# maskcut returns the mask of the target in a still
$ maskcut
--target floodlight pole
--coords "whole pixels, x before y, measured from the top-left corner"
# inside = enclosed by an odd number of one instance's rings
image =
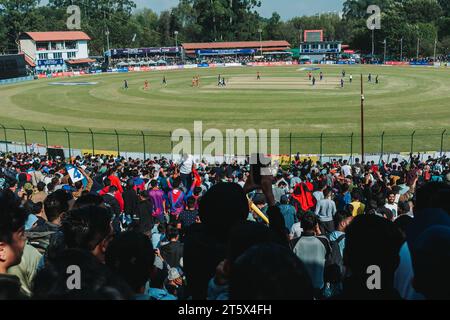
[[[364,102],[365,98],[364,95],[363,76],[361,73],[361,160],[363,164],[364,162],[364,153],[365,155],[364,148]]]
[[[105,33],[105,34],[107,38],[107,43],[108,59],[108,68],[110,65],[111,54],[110,49],[110,41],[109,37],[110,33],[108,28]]]
[[[373,27],[372,32],[372,61],[374,58],[374,52],[375,48],[374,35],[375,27]]]
[[[434,56],[433,60],[434,64],[436,61],[436,57],[437,43],[438,39],[437,41],[437,37],[435,38],[434,47],[434,54],[433,58]]]
[[[178,36],[179,32],[178,31],[174,31],[176,46],[176,54],[178,57]]]
[[[419,58],[420,44],[420,39],[418,36],[417,43],[417,61]]]
[[[263,56],[263,52],[262,37],[262,31],[264,31],[260,28],[259,27],[258,31],[260,35],[260,46],[261,56]]]
[[[400,41],[401,46],[400,49],[400,61],[403,61],[403,36]]]

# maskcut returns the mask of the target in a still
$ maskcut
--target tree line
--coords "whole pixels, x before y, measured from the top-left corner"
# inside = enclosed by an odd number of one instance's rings
[[[133,0],[50,0],[44,5],[38,0],[0,0],[0,52],[7,53],[17,52],[17,45],[19,34],[25,31],[54,31],[67,30],[66,22],[68,17],[66,10],[69,5],[78,5],[81,10],[81,28],[93,39],[90,44],[91,54],[102,54],[106,49],[106,32],[109,31],[110,44],[112,48],[163,46],[174,46],[176,37],[179,42],[239,41],[259,40],[260,32],[264,40],[287,40],[296,48],[302,40],[302,31],[308,29],[325,29],[325,40],[341,40],[355,50],[370,54],[372,45],[372,32],[365,26],[368,18],[367,7],[371,4],[377,4],[382,10],[381,29],[375,31],[376,54],[382,54],[385,38],[388,55],[394,58],[399,57],[402,43],[404,57],[415,57],[418,43],[421,56],[433,56],[435,40],[438,54],[448,54],[450,50],[450,0],[345,0],[341,14],[335,13],[318,14],[313,16],[300,16],[284,21],[276,11],[268,18],[262,17],[257,11],[263,0],[180,0],[177,6],[158,14],[149,8],[137,10]]]

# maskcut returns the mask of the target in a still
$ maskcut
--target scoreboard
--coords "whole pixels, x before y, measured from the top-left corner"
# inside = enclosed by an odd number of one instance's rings
[[[24,55],[0,55],[0,80],[4,79],[8,79],[22,77],[27,75],[26,65]]]
[[[305,30],[304,33],[304,42],[322,42],[323,40],[323,30]]]

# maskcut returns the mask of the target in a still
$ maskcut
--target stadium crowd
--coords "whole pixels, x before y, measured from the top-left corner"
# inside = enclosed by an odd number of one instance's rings
[[[292,59],[291,55],[282,55],[274,56],[268,55],[263,58],[255,58],[254,56],[246,55],[213,56],[205,56],[196,58],[186,57],[183,61],[180,57],[172,56],[154,55],[150,57],[132,58],[114,58],[110,59],[110,63],[111,67],[136,66],[170,66],[186,64],[205,63],[211,64],[232,63],[237,63],[244,64],[254,62],[274,62],[291,61]]]
[[[144,160],[107,156],[86,156],[65,160],[37,154],[1,154],[0,162],[0,299],[103,299],[167,300],[314,299],[450,299],[450,293],[450,161],[445,157],[423,161],[412,155],[409,161],[394,159],[388,163],[334,161],[322,163],[296,157],[290,165],[280,168],[275,176],[262,176],[260,185],[255,184],[252,168],[248,163],[214,163],[200,162],[186,154],[178,164],[164,158]],[[77,265],[82,271],[76,291],[68,283],[68,269]],[[271,224],[263,222],[266,216]]]

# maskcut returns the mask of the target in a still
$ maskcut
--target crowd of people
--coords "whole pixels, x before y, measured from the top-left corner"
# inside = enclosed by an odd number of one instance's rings
[[[143,57],[121,58],[111,58],[109,61],[111,67],[116,68],[114,67],[131,66],[162,66],[160,65],[168,66],[184,64],[180,56],[164,55],[153,55],[149,57]]]
[[[450,299],[450,182],[449,159],[445,157],[423,160],[411,154],[409,161],[369,162],[339,160],[323,163],[297,157],[290,164],[279,168],[275,175],[257,175],[249,162],[209,163],[185,154],[177,164],[166,158],[144,160],[107,156],[80,156],[69,159],[50,158],[46,155],[9,153],[0,155],[0,299],[129,299],[140,300],[343,299]]]
[[[235,55],[213,56],[203,56],[196,58],[186,56],[184,60],[179,56],[173,56],[153,55],[149,57],[115,58],[110,59],[110,67],[133,66],[148,66],[165,65],[169,66],[187,64],[205,63],[212,64],[235,63],[245,64],[255,62],[270,62],[291,61],[292,59],[291,55],[273,56],[266,56],[263,58],[256,59],[253,55]]]

